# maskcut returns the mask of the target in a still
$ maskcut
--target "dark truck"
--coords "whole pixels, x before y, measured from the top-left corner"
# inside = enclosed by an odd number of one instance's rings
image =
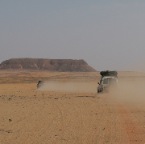
[[[116,75],[118,75],[117,71],[102,71],[100,72],[101,78],[99,83],[98,81],[98,86],[97,91],[98,93],[103,92],[108,92],[111,86],[112,87],[116,87],[118,83],[118,76]]]

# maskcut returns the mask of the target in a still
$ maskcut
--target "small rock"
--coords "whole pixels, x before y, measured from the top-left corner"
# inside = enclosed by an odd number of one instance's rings
[[[13,119],[9,119],[9,122],[13,121],[11,120]]]

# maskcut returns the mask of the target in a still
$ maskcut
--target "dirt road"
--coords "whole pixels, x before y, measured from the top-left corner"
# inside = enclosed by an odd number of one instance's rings
[[[35,84],[7,84],[1,85],[0,100],[0,144],[145,144],[145,106],[143,101],[133,101],[127,99],[121,98],[116,94],[103,94],[97,95],[94,93],[63,93],[51,92],[35,91]]]

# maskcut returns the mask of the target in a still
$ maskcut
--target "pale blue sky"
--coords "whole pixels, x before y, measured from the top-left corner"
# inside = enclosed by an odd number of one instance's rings
[[[39,58],[70,59],[84,59],[97,70],[113,69],[114,70],[128,70],[145,69],[145,0],[0,0],[0,62],[7,59],[25,57]]]

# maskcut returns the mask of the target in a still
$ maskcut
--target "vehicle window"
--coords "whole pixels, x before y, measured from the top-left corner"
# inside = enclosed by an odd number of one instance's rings
[[[109,80],[110,85],[111,84],[115,84],[116,82],[116,80],[111,78]]]
[[[108,84],[108,79],[107,78],[103,80],[103,84]]]

